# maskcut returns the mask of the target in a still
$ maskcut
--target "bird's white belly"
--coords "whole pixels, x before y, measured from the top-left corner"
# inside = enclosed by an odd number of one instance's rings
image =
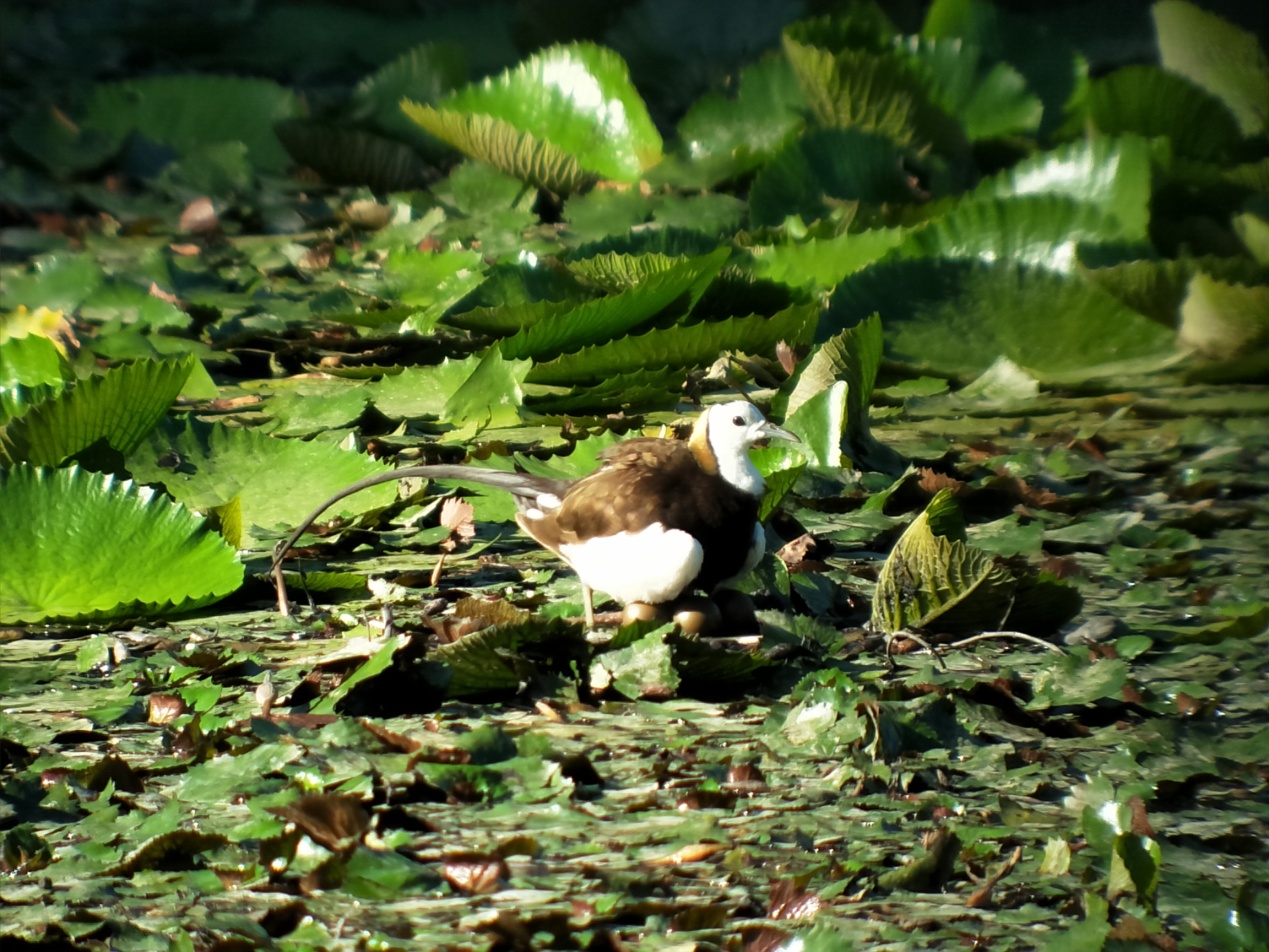
[[[681,530],[668,530],[660,523],[654,523],[642,530],[589,539],[584,542],[560,545],[560,553],[577,573],[584,584],[625,604],[636,601],[655,604],[669,601],[681,594],[699,573],[703,562],[702,546],[694,537]]]

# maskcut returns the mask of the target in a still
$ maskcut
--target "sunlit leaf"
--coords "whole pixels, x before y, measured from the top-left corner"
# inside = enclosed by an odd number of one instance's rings
[[[858,232],[847,232],[831,238],[809,238],[804,241],[766,246],[754,246],[747,249],[752,256],[754,274],[795,286],[813,285],[831,289],[845,277],[880,259],[901,243],[908,231],[902,228],[879,228]]]
[[[363,455],[327,443],[275,438],[256,430],[204,423],[192,419],[156,429],[127,459],[128,470],[139,480],[164,486],[173,497],[192,509],[209,510],[238,498],[241,507],[245,547],[258,547],[263,541],[255,528],[282,529],[296,525],[319,503],[339,489],[366,476],[383,471],[385,467]],[[395,497],[395,488],[390,482],[350,497],[328,514],[354,513],[390,503]]]
[[[613,52],[586,42],[546,49],[500,75],[464,88],[435,107],[406,101],[402,105],[407,115],[425,130],[475,158],[485,160],[506,173],[565,195],[595,175],[620,181],[634,181],[661,157],[661,140],[637,92],[630,83],[625,63]]]
[[[533,383],[599,383],[615,374],[632,372],[635,368],[684,367],[706,366],[727,350],[752,354],[772,354],[777,342],[800,343],[809,340],[817,310],[814,305],[795,305],[769,318],[759,315],[673,326],[629,335],[608,343],[586,347],[535,366],[527,378]]]
[[[1137,136],[1126,135],[1121,137],[1096,136],[1083,139],[1028,157],[981,183],[969,194],[974,198],[1046,195],[1065,196],[1082,204],[1091,204],[1101,209],[1107,223],[1115,222],[1114,232],[1127,239],[1146,239],[1149,216],[1151,165],[1147,141]]]
[[[922,78],[932,101],[945,112],[961,121],[967,138],[971,141],[1036,132],[1043,113],[1042,103],[1028,88],[1022,75],[1006,63],[985,63],[978,48],[957,39],[910,37],[900,48],[906,56],[909,67]]]
[[[942,152],[957,152],[964,148],[965,138],[959,125],[932,103],[922,83],[899,59],[895,53],[846,48],[836,52],[816,44],[816,36],[804,41],[804,33],[795,26],[786,30],[783,39],[784,48],[817,120],[823,126],[856,129],[877,134],[899,146],[933,147]]]
[[[142,361],[118,367],[85,379],[0,427],[0,459],[8,463],[29,462],[38,465],[55,465],[86,450],[107,448],[125,456],[134,450],[161,419],[181,391],[194,365],[193,357],[175,361]]]
[[[708,92],[697,101],[679,123],[678,132],[688,159],[708,170],[708,178],[717,181],[743,173],[759,166],[801,128],[804,122],[800,112],[805,102],[800,86],[786,59],[772,55],[740,71],[734,98]]]
[[[1005,618],[1013,601],[1014,576],[997,565],[991,555],[964,542],[962,532],[948,532],[949,519],[953,528],[958,510],[949,490],[941,490],[902,535],[882,567],[873,604],[872,625],[885,633],[911,629],[965,634],[998,628]]]
[[[921,368],[966,377],[977,376],[1002,354],[1040,380],[1083,380],[1122,372],[1127,366],[1146,370],[1177,361],[1174,333],[1132,310],[1078,278],[1006,264],[923,259],[879,264],[847,278],[835,292],[827,319],[821,322],[821,335],[841,325],[839,315],[879,313],[887,329],[887,355]]]
[[[555,306],[548,309],[555,312],[501,342],[503,354],[510,359],[529,357],[541,361],[622,336],[632,331],[680,298],[688,304],[699,291],[722,267],[729,253],[728,248],[718,248],[714,253],[696,258],[685,259],[651,275],[639,285],[624,292],[586,302],[562,313]]]
[[[202,518],[153,490],[74,467],[57,471],[21,465],[0,472],[5,504],[0,510],[0,549],[7,554],[0,562],[0,623],[11,624],[166,615],[208,604],[234,591],[242,581],[243,568],[225,542],[207,527]],[[107,546],[102,540],[120,540]]]
[[[1237,118],[1243,135],[1250,137],[1263,132],[1269,122],[1269,61],[1262,46],[1255,35],[1185,0],[1162,0],[1152,6],[1161,62],[1165,69],[1183,76],[1220,99]]]

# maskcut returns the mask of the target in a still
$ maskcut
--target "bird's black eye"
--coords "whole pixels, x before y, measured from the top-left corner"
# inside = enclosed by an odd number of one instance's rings
[[[746,423],[745,419],[741,416],[735,416],[733,419],[733,424],[737,426],[744,426]]]

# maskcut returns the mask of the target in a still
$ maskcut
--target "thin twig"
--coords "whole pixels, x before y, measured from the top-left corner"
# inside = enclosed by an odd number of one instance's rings
[[[994,631],[992,632],[985,632],[946,645],[947,648],[960,648],[979,641],[997,639],[1017,639],[1038,645],[1060,655],[1066,654],[1060,647],[1035,636],[1015,631]]]
[[[947,669],[946,663],[942,658],[940,652],[928,642],[921,637],[910,631],[905,630],[886,635],[886,660],[892,672],[896,666],[892,658],[894,638],[902,637],[912,641],[932,655],[941,668]]]

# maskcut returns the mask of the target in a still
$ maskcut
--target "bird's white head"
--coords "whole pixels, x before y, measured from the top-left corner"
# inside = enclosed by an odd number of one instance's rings
[[[744,401],[732,401],[709,407],[696,422],[691,439],[693,449],[705,469],[716,472],[736,487],[752,495],[760,496],[765,488],[762,477],[749,458],[748,451],[756,442],[769,438],[779,438],[799,443],[798,437],[768,421],[756,407]]]

